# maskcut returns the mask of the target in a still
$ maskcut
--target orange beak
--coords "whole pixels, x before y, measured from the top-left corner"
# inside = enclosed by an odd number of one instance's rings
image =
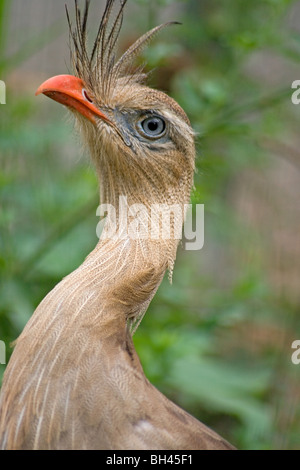
[[[88,96],[82,80],[76,77],[69,75],[58,75],[47,80],[39,86],[35,94],[38,95],[42,93],[56,101],[71,108],[76,110],[93,123],[96,124],[96,115],[105,121],[110,122],[107,116],[100,111],[93,103]]]

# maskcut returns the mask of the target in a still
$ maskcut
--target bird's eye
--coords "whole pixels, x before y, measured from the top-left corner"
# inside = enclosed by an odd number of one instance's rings
[[[159,138],[163,136],[165,132],[166,128],[166,124],[165,122],[161,117],[157,116],[151,116],[141,121],[139,126],[142,131],[147,137],[154,138]]]
[[[82,89],[82,94],[84,98],[88,101],[92,103],[93,102],[91,98],[89,96],[86,90],[87,89]]]

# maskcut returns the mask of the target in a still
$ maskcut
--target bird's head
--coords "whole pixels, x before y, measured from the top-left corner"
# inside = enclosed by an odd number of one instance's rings
[[[67,106],[75,114],[77,122],[94,161],[100,181],[101,202],[117,206],[119,196],[127,196],[128,204],[141,203],[148,207],[152,204],[188,204],[193,180],[195,153],[194,134],[186,114],[176,102],[164,93],[150,88],[145,83],[146,76],[140,68],[133,68],[133,61],[143,48],[159,30],[172,23],[160,25],[143,35],[116,61],[115,56],[115,48],[122,22],[124,8],[126,0],[107,0],[105,9],[93,47],[89,51],[86,33],[90,1],[86,0],[84,11],[81,12],[75,0],[75,25],[73,26],[67,11],[70,30],[72,57],[74,75],[62,75],[51,78],[42,84],[37,91]],[[112,12],[118,4],[114,20],[112,20]]]

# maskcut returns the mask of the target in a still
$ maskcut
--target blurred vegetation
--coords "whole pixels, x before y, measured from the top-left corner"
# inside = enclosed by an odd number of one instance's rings
[[[299,449],[300,421],[300,368],[291,363],[291,341],[300,338],[299,297],[274,283],[269,261],[278,248],[271,251],[273,226],[267,220],[258,226],[237,206],[250,175],[262,175],[267,184],[276,162],[264,142],[276,144],[291,136],[300,113],[290,103],[291,82],[276,84],[258,78],[249,65],[256,54],[265,51],[275,53],[294,64],[300,65],[300,33],[288,25],[289,10],[298,2],[285,0],[219,1],[215,0],[153,1],[135,0],[143,13],[137,20],[125,18],[137,34],[161,22],[161,14],[173,5],[180,8],[181,27],[174,27],[154,42],[143,55],[148,66],[155,69],[151,76],[152,84],[170,93],[185,109],[197,133],[198,154],[193,203],[205,203],[205,247],[199,252],[179,251],[172,285],[165,279],[134,338],[145,372],[151,382],[176,402],[242,449]],[[28,43],[22,44],[13,56],[2,54],[0,61],[0,76],[7,84],[7,104],[0,108],[0,337],[7,345],[16,338],[40,301],[60,279],[78,266],[97,242],[95,213],[98,202],[97,180],[87,159],[81,159],[79,147],[74,139],[72,125],[64,121],[61,107],[34,99],[34,88],[30,92],[10,86],[10,73],[54,37],[58,27],[54,25],[49,31],[35,31]],[[0,48],[3,52],[8,39],[7,23],[12,2],[0,0]],[[273,199],[260,199],[253,188],[253,210],[260,212]],[[282,213],[275,212],[279,227]],[[299,160],[296,160],[295,171],[299,173]],[[265,66],[254,62],[256,68]],[[8,358],[12,350],[7,346]]]

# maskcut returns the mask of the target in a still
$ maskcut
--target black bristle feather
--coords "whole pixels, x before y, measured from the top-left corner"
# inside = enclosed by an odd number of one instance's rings
[[[180,24],[176,22],[164,24],[154,28],[136,41],[122,56],[117,62],[115,58],[115,50],[122,25],[124,8],[128,0],[107,0],[97,33],[91,51],[89,51],[87,40],[87,27],[91,1],[85,0],[83,15],[80,9],[78,0],[75,0],[75,24],[73,27],[67,7],[66,5],[66,10],[67,18],[70,34],[72,62],[75,74],[82,79],[93,94],[105,99],[110,91],[118,79],[125,76],[127,81],[138,82],[146,74],[142,74],[140,68],[136,69],[132,68],[133,61],[147,43],[151,40],[154,35],[164,27],[170,24]],[[114,8],[117,3],[119,4],[114,20],[110,22]]]

